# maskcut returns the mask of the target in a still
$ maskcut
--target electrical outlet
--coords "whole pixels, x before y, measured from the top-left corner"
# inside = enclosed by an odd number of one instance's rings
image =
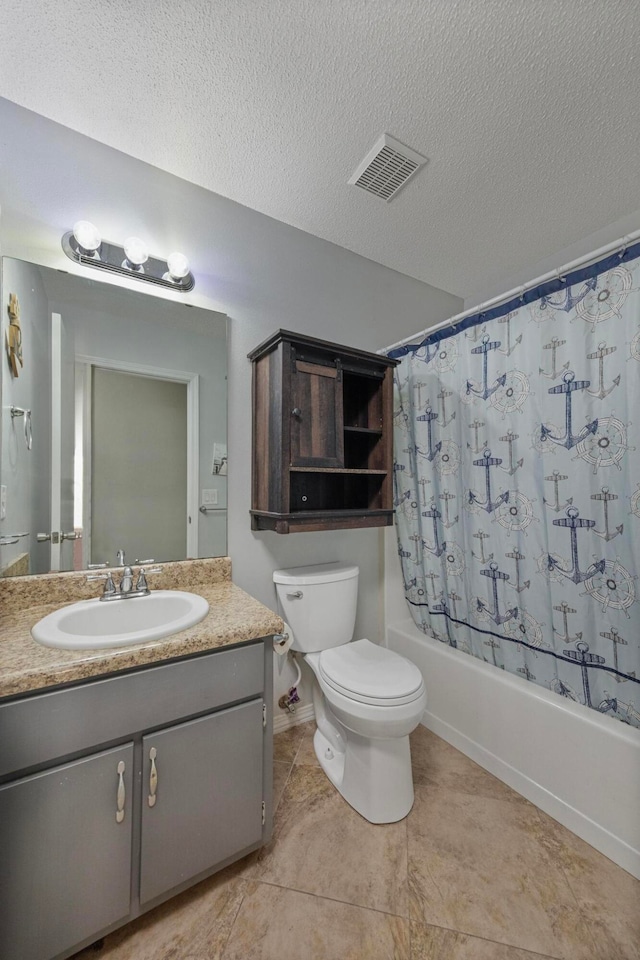
[[[217,489],[202,489],[202,501],[203,505],[216,505],[218,502],[218,493]]]
[[[7,503],[7,485],[0,485],[0,520],[6,519]]]

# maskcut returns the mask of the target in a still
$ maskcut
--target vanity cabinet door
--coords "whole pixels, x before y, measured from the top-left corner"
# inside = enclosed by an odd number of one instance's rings
[[[130,872],[132,837],[132,784],[133,744],[128,744],[0,786],[0,955],[3,960],[47,960],[130,915]]]
[[[209,872],[219,863],[250,846],[259,843],[262,837],[263,727],[262,698],[203,717],[143,737],[143,773],[140,900],[143,905],[202,873]]]

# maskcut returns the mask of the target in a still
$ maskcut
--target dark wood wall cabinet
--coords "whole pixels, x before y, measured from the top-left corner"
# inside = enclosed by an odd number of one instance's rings
[[[392,465],[392,422],[393,368],[398,362],[378,355],[287,331],[280,330],[248,354],[253,366],[252,529],[284,533],[390,525],[393,519]]]

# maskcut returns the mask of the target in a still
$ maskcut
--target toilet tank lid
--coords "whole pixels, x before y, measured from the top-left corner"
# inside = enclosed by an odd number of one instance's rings
[[[274,570],[273,575],[274,583],[308,585],[313,584],[334,582],[351,579],[357,577],[360,569],[355,565],[345,565],[336,562],[312,565],[286,569]]]

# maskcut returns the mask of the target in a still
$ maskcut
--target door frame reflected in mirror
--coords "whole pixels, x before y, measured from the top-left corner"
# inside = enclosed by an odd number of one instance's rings
[[[76,355],[76,431],[81,430],[81,437],[76,432],[76,463],[78,458],[77,446],[81,443],[82,485],[82,566],[86,569],[94,561],[91,555],[91,518],[92,484],[91,428],[92,416],[91,375],[94,368],[130,374],[156,380],[185,384],[187,391],[187,425],[186,449],[187,463],[186,557],[197,558],[199,541],[197,516],[199,495],[198,474],[199,462],[199,404],[200,376],[187,371],[182,371],[85,355]],[[144,478],[132,477],[132,483],[144,482]]]

